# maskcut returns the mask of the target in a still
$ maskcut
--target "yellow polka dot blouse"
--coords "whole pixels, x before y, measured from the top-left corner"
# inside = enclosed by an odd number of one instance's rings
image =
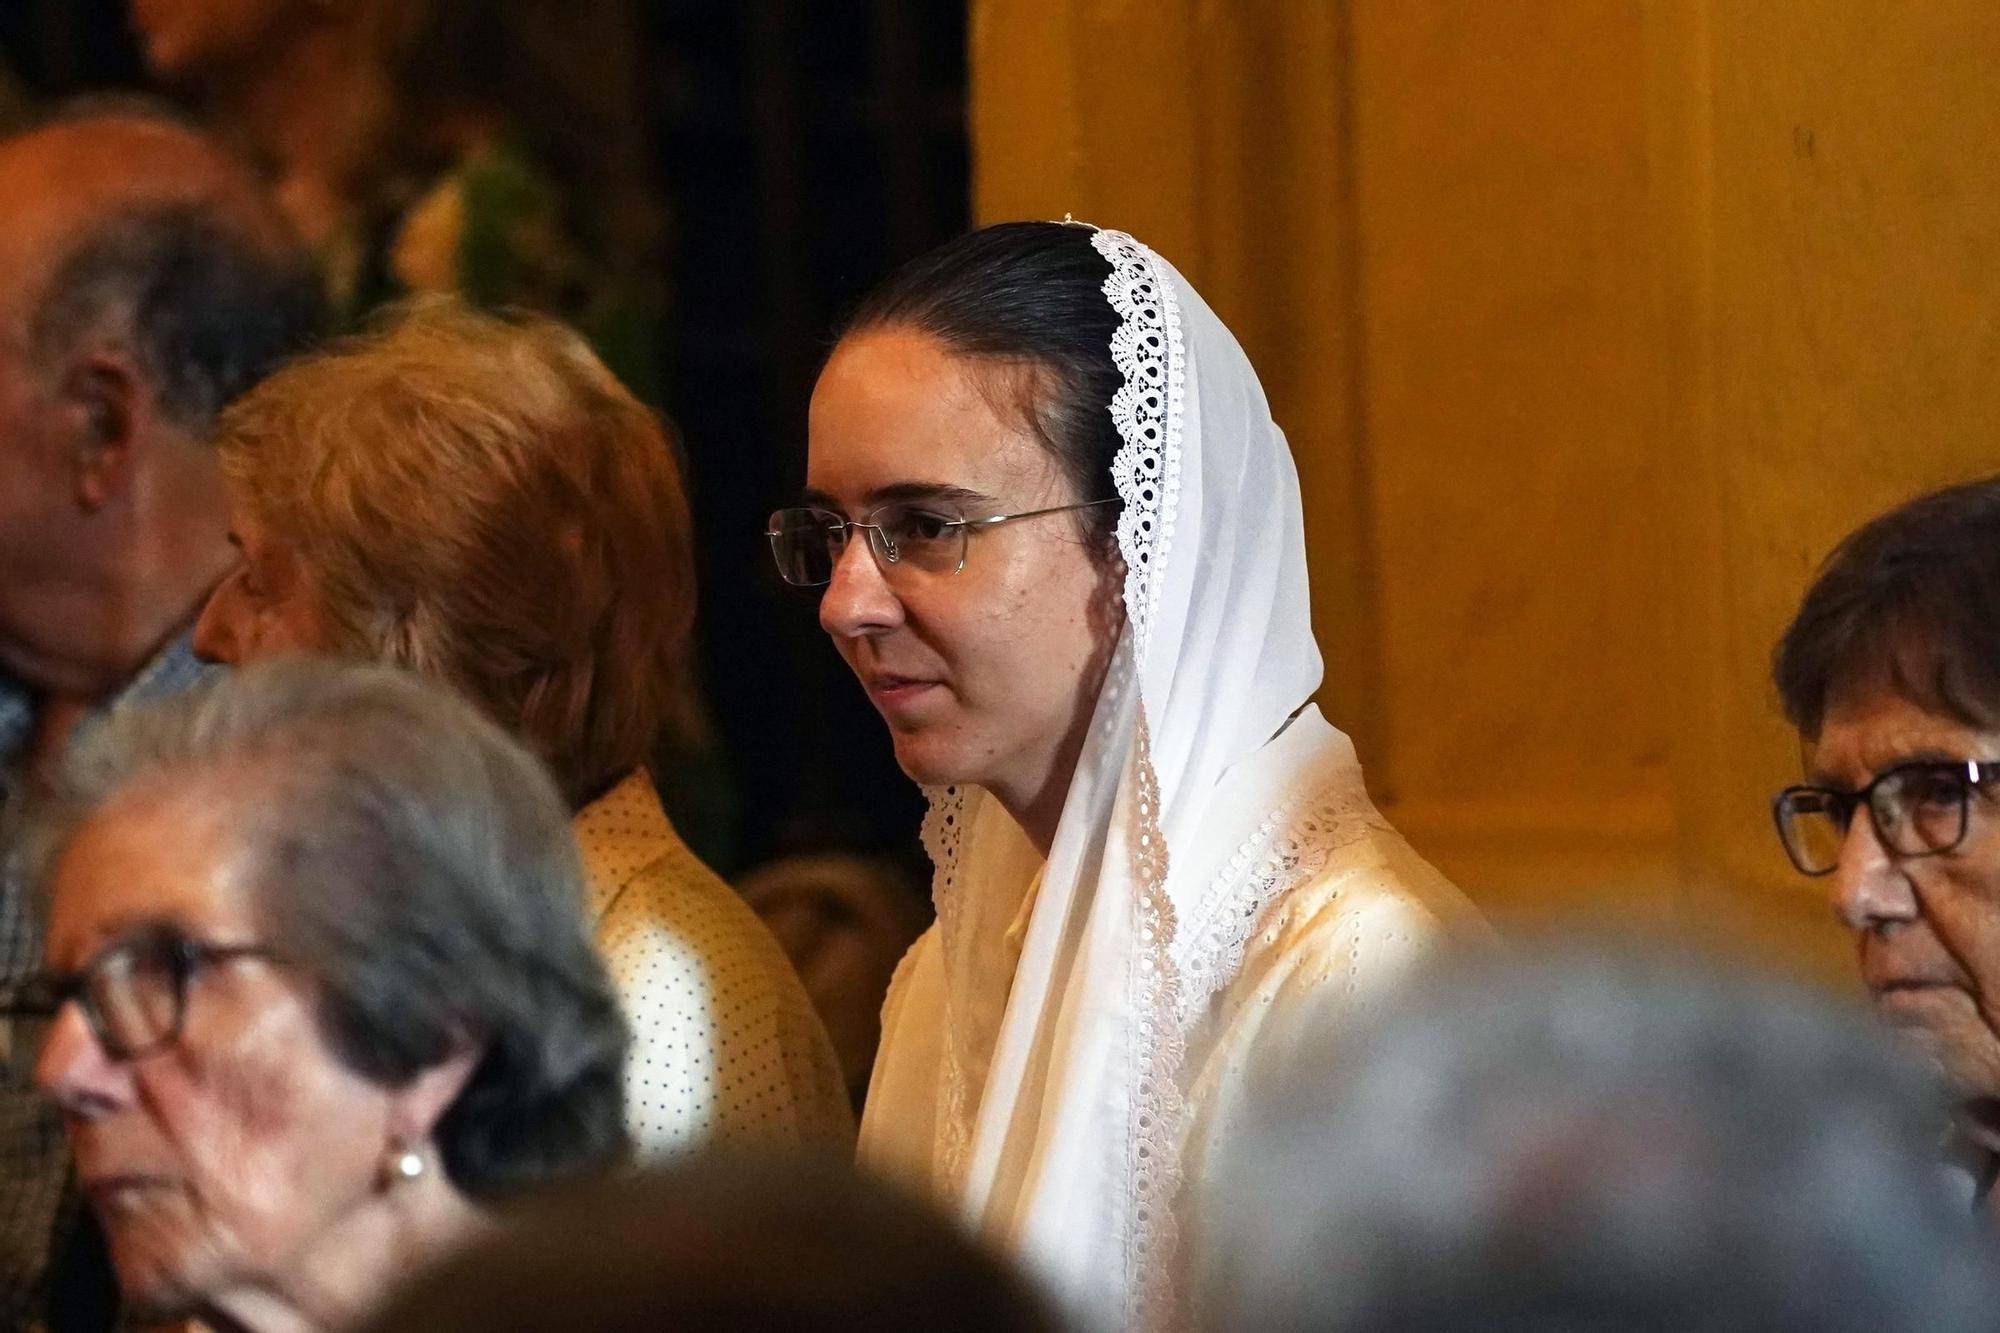
[[[618,991],[633,1035],[626,1080],[628,1126],[640,1157],[655,1159],[707,1143],[844,1146],[852,1142],[853,1121],[835,1056],[810,1000],[776,940],[741,899],[684,845],[661,809],[647,774],[638,770],[577,815],[572,825],[582,854],[596,943]]]

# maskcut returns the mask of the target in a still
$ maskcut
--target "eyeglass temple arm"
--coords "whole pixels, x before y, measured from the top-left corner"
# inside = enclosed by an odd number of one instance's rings
[[[1016,520],[1101,506],[1120,502],[1117,497],[1108,497],[1091,501],[981,518],[950,520],[955,526],[980,527],[1000,524]]]

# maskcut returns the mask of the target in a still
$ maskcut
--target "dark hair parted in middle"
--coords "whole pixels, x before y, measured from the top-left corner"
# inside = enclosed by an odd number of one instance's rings
[[[1102,288],[1112,268],[1092,245],[1092,227],[1054,222],[1014,222],[992,225],[956,239],[904,265],[865,298],[844,333],[899,327],[926,333],[954,354],[1027,371],[1022,409],[1032,429],[1059,462],[1079,501],[1113,498],[1109,469],[1121,442],[1110,414],[1111,400],[1123,383],[1109,349],[1119,321]],[[1077,514],[1101,554],[1109,554],[1119,506],[1109,505]]]
[[[493,1200],[614,1165],[627,1149],[621,1109],[626,1032],[611,985],[589,940],[582,909],[581,874],[564,804],[542,767],[517,743],[452,692],[392,668],[282,659],[253,666],[155,706],[121,711],[75,746],[28,811],[17,848],[23,881],[45,894],[71,838],[96,814],[124,798],[197,786],[228,806],[272,947],[314,981],[321,1030],[331,1055],[379,1085],[398,1088],[472,1043],[483,1052],[466,1084],[433,1135],[448,1178],[470,1199]]]
[[[1834,695],[1845,688],[1879,683],[1919,706],[1979,729],[2000,729],[2000,476],[1953,486],[1916,498],[1870,521],[1839,544],[1825,562],[1774,653],[1773,676],[1787,716],[1805,737],[1817,738]]]

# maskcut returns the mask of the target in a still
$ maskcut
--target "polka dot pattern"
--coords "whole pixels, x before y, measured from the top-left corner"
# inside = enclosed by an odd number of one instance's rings
[[[639,770],[577,815],[573,824],[586,872],[596,943],[619,993],[632,1033],[626,1080],[628,1127],[641,1158],[660,1159],[706,1143],[845,1147],[853,1138],[852,1116],[835,1055],[803,987],[775,939],[742,900],[684,845],[661,809],[648,776]]]

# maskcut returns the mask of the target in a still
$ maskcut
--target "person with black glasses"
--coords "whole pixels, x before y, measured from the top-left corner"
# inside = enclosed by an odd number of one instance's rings
[[[629,1152],[622,1107],[627,1030],[584,919],[582,873],[559,792],[531,754],[453,692],[392,669],[298,660],[257,665],[159,704],[122,710],[73,747],[24,808],[17,851],[24,883],[47,908],[44,968],[0,990],[0,1013],[35,1025],[34,1079],[60,1109],[80,1188],[102,1226],[132,1326],[187,1320],[244,1333],[352,1328],[423,1264],[480,1233],[500,1202],[619,1167]]]
[[[1826,561],[1774,653],[1774,678],[1785,709],[1807,747],[1808,781],[1777,793],[1772,806],[1780,841],[1799,872],[1827,878],[1835,911],[1855,936],[1860,971],[1881,1020],[1920,1045],[1950,1084],[1977,1193],[1987,1199],[2000,1161],[2000,476],[1927,494],[1878,517],[1846,538]]]

